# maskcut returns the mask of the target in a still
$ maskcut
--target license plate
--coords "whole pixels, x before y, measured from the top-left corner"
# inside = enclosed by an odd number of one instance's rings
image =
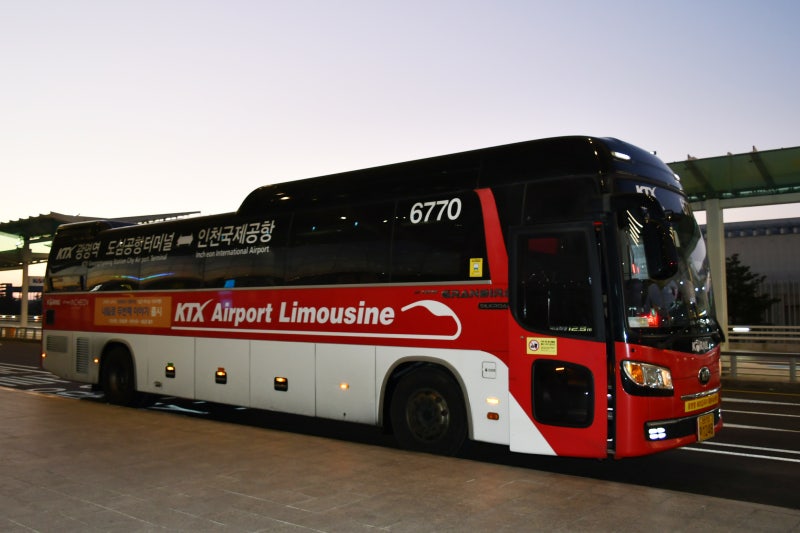
[[[697,435],[698,441],[703,441],[714,437],[714,413],[710,412],[699,416],[697,419]]]

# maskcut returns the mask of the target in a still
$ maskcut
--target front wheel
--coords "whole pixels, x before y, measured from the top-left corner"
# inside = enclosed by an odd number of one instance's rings
[[[395,388],[391,401],[391,422],[395,437],[399,444],[406,449],[438,454],[452,455],[458,452],[467,437],[467,421],[465,405],[460,388],[451,376],[441,369],[430,367],[421,367],[404,376]]]
[[[139,397],[136,387],[135,373],[131,356],[127,349],[117,346],[110,349],[104,358],[101,375],[101,384],[108,402],[116,405],[133,406],[137,404]]]

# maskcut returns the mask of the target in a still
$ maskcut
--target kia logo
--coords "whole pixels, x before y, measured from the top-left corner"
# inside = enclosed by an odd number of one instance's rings
[[[692,343],[692,351],[695,353],[705,353],[711,349],[711,342],[707,339],[695,339]]]
[[[711,375],[710,369],[708,367],[704,367],[702,368],[701,368],[698,374],[698,379],[700,383],[705,385],[706,384],[710,381]]]

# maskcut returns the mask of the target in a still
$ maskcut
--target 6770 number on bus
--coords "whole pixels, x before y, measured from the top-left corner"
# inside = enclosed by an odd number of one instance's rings
[[[410,220],[412,224],[417,224],[435,221],[442,221],[445,216],[452,221],[457,220],[460,216],[462,208],[462,203],[460,198],[447,199],[435,201],[417,202],[412,205],[410,213]],[[432,221],[432,216],[435,217]]]

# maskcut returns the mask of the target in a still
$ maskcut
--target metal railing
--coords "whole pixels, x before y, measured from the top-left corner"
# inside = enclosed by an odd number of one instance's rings
[[[21,322],[21,316],[17,315],[0,314],[0,322],[13,322],[17,323]],[[43,320],[41,315],[32,315],[28,317],[28,321],[32,323],[39,323]]]
[[[739,344],[745,343],[752,344],[779,344],[783,346],[800,344],[800,326],[774,326],[761,325],[757,326],[729,326],[728,331],[728,342]]]
[[[0,325],[0,339],[26,340],[29,341],[41,341],[42,337],[42,331],[41,327],[27,327]]]
[[[728,347],[722,354],[722,375],[737,379],[798,383],[798,362],[800,362],[800,327],[794,326],[730,326],[728,333]]]
[[[28,322],[23,326],[20,315],[8,315],[0,314],[0,339],[8,339],[32,341],[41,341],[42,337],[42,317],[38,315],[32,315],[28,317]]]

